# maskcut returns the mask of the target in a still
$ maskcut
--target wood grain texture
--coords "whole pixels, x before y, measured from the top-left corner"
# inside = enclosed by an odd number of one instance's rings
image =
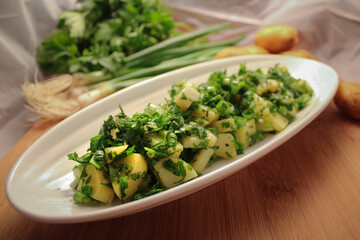
[[[360,123],[345,117],[331,104],[320,116],[298,134],[280,147],[243,170],[207,188],[182,199],[139,213],[106,221],[78,224],[49,224],[41,223],[25,218],[14,210],[7,201],[4,193],[6,177],[11,167],[24,150],[40,136],[54,125],[39,124],[33,127],[15,147],[0,162],[1,197],[0,214],[0,239],[360,239]]]

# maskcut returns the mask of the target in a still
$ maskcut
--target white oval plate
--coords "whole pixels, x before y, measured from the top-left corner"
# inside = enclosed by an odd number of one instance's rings
[[[332,99],[338,86],[338,77],[335,71],[328,66],[316,61],[282,56],[266,55],[256,55],[224,59],[198,64],[164,74],[128,88],[110,96],[82,110],[58,124],[37,140],[18,160],[9,173],[6,184],[6,194],[13,207],[26,216],[43,222],[62,223],[88,222],[117,217],[145,210],[174,200],[183,197],[208,186],[238,171],[271,151],[292,137],[322,112]],[[71,171],[76,162],[67,160],[66,154],[76,151],[82,155],[89,146],[89,139],[97,134],[103,121],[111,114],[119,113],[118,107],[120,103],[126,114],[131,115],[142,110],[149,103],[157,104],[163,102],[165,97],[168,98],[168,90],[172,84],[184,79],[197,83],[205,82],[212,71],[221,70],[227,68],[229,73],[235,73],[239,68],[240,63],[245,63],[249,69],[261,68],[266,69],[276,64],[285,65],[294,77],[306,79],[314,90],[314,96],[308,106],[299,113],[296,120],[287,127],[283,132],[267,137],[262,141],[247,149],[244,154],[233,160],[219,160],[208,167],[202,176],[176,187],[146,198],[121,205],[101,205],[84,206],[76,204],[72,198],[74,192],[69,186],[73,179]]]

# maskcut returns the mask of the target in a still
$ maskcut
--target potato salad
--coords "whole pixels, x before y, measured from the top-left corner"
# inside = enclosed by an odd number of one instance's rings
[[[248,147],[263,139],[266,133],[275,134],[284,130],[295,118],[298,111],[305,107],[311,99],[313,91],[309,84],[305,80],[292,77],[285,67],[276,65],[265,72],[259,69],[254,71],[247,69],[245,65],[240,65],[239,70],[234,74],[228,74],[226,70],[218,71],[211,74],[207,81],[197,85],[184,81],[174,84],[169,91],[169,97],[160,105],[148,104],[142,112],[129,116],[124,112],[120,105],[118,114],[107,118],[102,125],[98,134],[90,139],[90,145],[86,154],[79,156],[76,152],[68,154],[68,159],[78,162],[73,171],[75,178],[71,186],[75,191],[73,198],[78,204],[89,204],[95,201],[110,204],[116,199],[121,203],[140,199],[160,192],[199,177],[207,166],[218,159],[233,159],[244,152]]]

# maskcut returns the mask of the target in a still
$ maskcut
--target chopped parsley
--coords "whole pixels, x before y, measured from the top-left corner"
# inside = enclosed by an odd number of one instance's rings
[[[183,160],[179,159],[178,159],[176,163],[171,159],[167,159],[169,160],[164,161],[162,165],[164,169],[168,170],[169,171],[175,175],[181,177],[181,181],[180,179],[179,182],[182,182],[186,176],[186,168],[185,168]]]
[[[85,182],[86,185],[90,183],[91,179],[91,175],[90,175]]]
[[[140,172],[136,173],[133,173],[128,176],[133,180],[136,181],[136,180],[141,178]]]
[[[163,191],[164,190],[160,187],[159,186],[159,182],[156,182],[156,183],[152,185],[150,189],[148,188],[143,189],[138,192],[132,196],[131,200],[137,200],[153,195]]]
[[[223,129],[228,128],[230,128],[231,127],[230,122],[222,122],[221,126],[222,126]]]
[[[80,204],[88,204],[92,202],[92,198],[85,194],[80,191],[76,191],[74,195],[73,196],[74,201]]]
[[[126,196],[125,190],[128,188],[128,182],[129,178],[128,176],[124,176],[119,178],[119,183],[120,193],[121,197],[120,198],[123,203],[124,199]]]
[[[91,202],[91,196],[96,185],[95,179],[84,170],[87,164],[93,164],[97,171],[102,171],[104,178],[109,182],[118,183],[117,193],[122,202],[126,199],[137,200],[163,191],[166,187],[158,172],[155,168],[160,167],[178,178],[176,185],[190,179],[187,175],[193,173],[194,177],[198,176],[194,156],[204,149],[212,149],[216,152],[206,160],[209,165],[219,158],[219,151],[223,151],[223,157],[234,158],[230,153],[235,149],[237,154],[243,154],[246,147],[264,139],[264,133],[276,133],[274,123],[270,121],[280,115],[288,122],[294,121],[297,112],[306,106],[311,99],[313,92],[309,84],[302,79],[297,79],[291,76],[286,69],[277,65],[271,68],[265,73],[259,69],[254,71],[248,69],[242,64],[236,74],[228,74],[226,70],[213,72],[207,81],[196,86],[192,86],[184,81],[174,84],[169,91],[170,97],[163,103],[158,105],[148,104],[143,112],[138,112],[131,117],[126,115],[119,105],[119,113],[113,116],[109,116],[103,123],[97,135],[90,139],[90,145],[86,153],[80,157],[75,151],[67,155],[68,159],[78,162],[82,168],[77,171],[77,181],[84,181],[80,189],[74,195],[74,200],[82,204]],[[134,172],[137,167],[130,163],[119,164],[118,161],[135,153],[142,155],[148,164],[148,171]],[[234,140],[225,143],[221,146],[214,142],[214,138],[225,132],[231,134]],[[194,102],[183,93],[183,89],[190,86],[202,96]],[[105,155],[105,148],[128,145],[125,151],[119,154],[113,151]],[[270,79],[272,87],[277,86],[276,91],[258,91],[258,86],[266,87]],[[127,196],[129,184],[138,183],[137,190],[132,196]],[[186,109],[177,102],[179,95],[182,100],[187,100],[192,103]],[[111,189],[113,185],[106,183],[99,183]],[[271,116],[264,115],[264,109],[268,109]],[[222,121],[221,124],[210,124],[216,121]],[[189,144],[184,144],[184,139],[189,140]],[[265,121],[262,126],[260,121]]]
[[[89,196],[93,193],[93,187],[91,186],[86,185],[81,187],[81,192],[86,195]]]

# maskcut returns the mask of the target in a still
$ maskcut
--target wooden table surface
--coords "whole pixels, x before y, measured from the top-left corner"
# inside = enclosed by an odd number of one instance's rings
[[[0,239],[360,239],[360,123],[343,116],[332,102],[321,115],[293,138],[272,152],[241,171],[207,188],[182,199],[140,213],[104,221],[79,224],[45,224],[28,219],[17,212],[11,207],[5,196],[5,183],[8,172],[20,155],[40,136],[56,124],[37,123],[0,162],[1,197],[0,208]]]

